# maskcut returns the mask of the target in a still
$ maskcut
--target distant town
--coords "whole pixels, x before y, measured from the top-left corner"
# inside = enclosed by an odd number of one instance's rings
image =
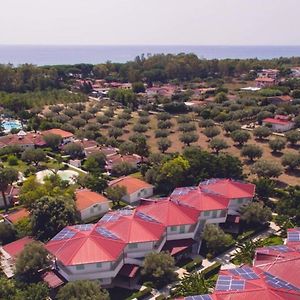
[[[138,56],[127,63],[80,64],[37,67],[33,65],[0,65],[0,299],[64,300],[69,299],[117,300],[144,299],[212,300],[223,299],[300,299],[300,58],[281,58],[269,60],[248,59],[204,60],[192,54]]]

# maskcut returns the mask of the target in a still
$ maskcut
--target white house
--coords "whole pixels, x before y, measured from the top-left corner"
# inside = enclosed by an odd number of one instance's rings
[[[126,188],[127,194],[128,195],[124,196],[122,200],[130,204],[134,204],[138,202],[141,198],[148,198],[152,196],[154,187],[146,182],[137,178],[131,177],[132,176],[128,176],[126,177],[122,177],[112,181],[109,184],[110,187],[120,186]]]
[[[79,212],[81,220],[87,220],[103,216],[109,209],[109,200],[105,197],[99,193],[93,192],[87,189],[80,189],[76,191],[75,195],[76,199],[75,200],[77,211]]]
[[[265,126],[271,126],[272,131],[277,132],[285,132],[290,130],[294,128],[295,124],[295,123],[289,120],[284,119],[275,117],[276,118],[267,118],[262,121],[262,125]]]

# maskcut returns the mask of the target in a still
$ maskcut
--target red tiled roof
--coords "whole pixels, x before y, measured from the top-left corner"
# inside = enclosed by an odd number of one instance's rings
[[[60,286],[65,283],[61,280],[61,278],[56,275],[53,271],[49,271],[45,273],[42,276],[43,281],[51,288],[56,288]]]
[[[254,264],[256,267],[282,279],[296,286],[300,289],[300,252],[291,245],[281,245],[279,246],[275,246],[265,247],[257,249]]]
[[[216,194],[206,192],[197,187],[190,188],[178,188],[174,190],[170,197],[174,201],[178,201],[180,204],[185,205],[192,207],[196,209],[200,212],[209,210],[222,210],[227,208],[229,204],[229,199],[223,196]]]
[[[52,134],[58,135],[62,137],[63,138],[67,138],[75,136],[73,134],[73,133],[60,129],[56,128],[52,128],[54,129],[50,129],[42,132],[43,135]]]
[[[23,238],[15,241],[11,243],[7,244],[2,247],[4,251],[8,253],[11,257],[15,258],[19,253],[21,253],[26,245],[34,241],[33,238],[27,236]]]
[[[101,226],[107,229],[114,234],[127,243],[138,243],[145,242],[156,241],[160,240],[165,230],[165,226],[159,223],[155,220],[145,220],[144,218],[140,217],[139,212],[135,210],[130,210],[127,215],[120,215],[120,212],[117,211],[108,213],[108,215],[114,215],[116,216],[115,220],[113,217],[110,221],[103,221],[103,218],[98,222]]]
[[[266,123],[268,123],[282,125],[287,125],[293,123],[287,120],[285,120],[274,118],[266,118],[261,122]]]
[[[30,214],[28,210],[24,208],[21,209],[17,211],[12,212],[6,215],[5,217],[10,223],[15,224],[19,221],[27,217],[29,217]]]
[[[103,262],[109,262],[117,260],[120,256],[126,244],[120,239],[114,239],[106,237],[98,232],[99,225],[95,224],[85,224],[87,225],[69,226],[67,227],[46,244],[46,249],[65,265],[73,265]],[[84,227],[88,230],[80,230],[80,227]]]
[[[152,217],[159,222],[167,226],[174,226],[181,225],[196,224],[199,216],[199,212],[195,209],[185,206],[179,204],[175,202],[168,200],[156,200],[158,201],[150,202],[145,201],[142,203],[147,203],[141,205],[137,207],[137,211],[140,211]]]
[[[109,185],[110,186],[114,187],[115,186],[126,187],[128,195],[129,194],[131,194],[143,189],[154,187],[150,184],[149,184],[146,182],[137,178],[129,176],[128,176],[126,177],[119,178],[110,182]]]
[[[1,137],[0,138],[1,147],[7,146],[18,145],[22,146],[23,145],[41,146],[45,145],[45,142],[41,134],[29,132],[24,135],[20,136],[17,134],[11,134]]]
[[[88,189],[80,189],[75,192],[76,202],[75,200],[76,206],[76,208],[80,211],[90,207],[96,204],[100,203],[104,203],[108,202],[108,199],[102,195],[98,193],[92,191]]]
[[[246,183],[229,179],[212,179],[203,182],[199,184],[199,187],[203,190],[208,191],[222,195],[231,199],[240,198],[251,198],[254,196],[255,190],[255,185],[248,183]]]

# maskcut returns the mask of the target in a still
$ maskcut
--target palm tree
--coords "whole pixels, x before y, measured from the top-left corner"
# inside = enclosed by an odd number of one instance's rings
[[[252,264],[252,262],[254,258],[256,249],[261,246],[263,245],[261,240],[259,239],[255,241],[251,240],[246,241],[243,243],[238,243],[236,252],[233,256],[233,259],[236,263],[241,264]]]
[[[208,293],[209,289],[209,287],[206,281],[201,273],[194,272],[184,276],[175,286],[174,292],[174,296],[177,297],[183,296],[184,297],[188,296],[204,294]]]
[[[0,191],[1,191],[4,204],[6,212],[8,209],[8,205],[6,197],[6,191],[9,185],[18,180],[18,173],[15,169],[9,168],[0,168]]]

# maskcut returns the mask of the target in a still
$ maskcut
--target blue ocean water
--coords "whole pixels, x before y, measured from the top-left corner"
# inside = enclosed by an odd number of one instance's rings
[[[174,54],[181,53],[193,53],[202,58],[210,59],[241,58],[239,59],[250,58],[269,59],[273,58],[284,57],[300,56],[300,46],[141,46],[51,46],[38,46],[4,45],[0,45],[0,63],[11,63],[15,65],[26,63],[31,63],[37,65],[75,64],[76,63],[102,63],[107,61],[118,62],[125,62],[134,59],[137,55],[146,54],[170,53]]]

